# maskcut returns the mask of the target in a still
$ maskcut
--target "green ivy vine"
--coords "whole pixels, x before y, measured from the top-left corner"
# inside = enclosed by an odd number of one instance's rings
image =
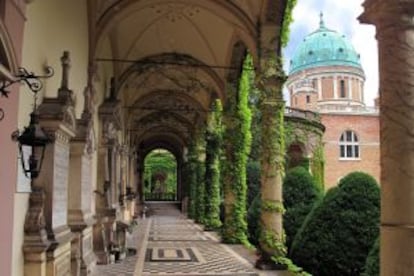
[[[197,163],[198,161],[197,156],[197,152],[195,143],[194,143],[190,145],[188,155],[188,166],[187,164],[188,172],[188,193],[189,197],[188,208],[188,214],[189,218],[195,218],[196,214],[196,209],[197,187]]]
[[[289,40],[290,30],[290,25],[293,21],[293,10],[297,2],[297,0],[288,0],[286,4],[285,10],[284,17],[280,34],[281,39],[280,39],[282,47],[286,46]]]
[[[286,211],[284,207],[282,202],[280,201],[265,200],[261,202],[261,210],[263,211],[279,213],[283,215],[285,212]]]
[[[229,243],[240,243],[248,245],[246,214],[247,216],[246,201],[247,190],[246,171],[246,167],[252,139],[250,130],[251,124],[251,112],[248,105],[248,97],[251,86],[250,81],[251,79],[248,70],[242,70],[238,91],[230,86],[229,91],[229,98],[224,113],[224,121],[225,125],[224,138],[226,142],[225,147],[225,158],[223,166],[224,202],[225,213],[222,234],[223,241]],[[250,55],[247,55],[242,68],[253,68],[252,59]]]
[[[323,192],[324,190],[324,180],[325,174],[324,176],[325,168],[324,150],[323,145],[321,140],[319,144],[313,152],[313,156],[310,163],[311,165],[311,171],[316,183]]]
[[[206,229],[218,229],[222,224],[220,217],[220,164],[220,160],[223,130],[222,121],[222,107],[221,102],[218,98],[213,104],[212,111],[209,116],[206,133],[206,159],[205,176],[206,196],[205,203],[206,201],[205,218],[204,222]]]
[[[205,220],[206,210],[206,197],[205,174],[205,161],[203,157],[205,152],[205,143],[204,136],[202,136],[203,132],[201,132],[197,135],[196,142],[196,152],[195,167],[196,183],[195,206],[196,204],[194,216],[195,221],[199,223],[204,224]]]

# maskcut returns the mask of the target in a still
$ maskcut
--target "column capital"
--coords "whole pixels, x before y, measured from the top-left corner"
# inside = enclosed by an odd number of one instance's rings
[[[361,23],[372,24],[379,28],[388,28],[393,27],[392,29],[396,27],[405,28],[414,28],[414,0],[395,0],[391,1],[381,0],[367,0],[363,3],[364,11],[359,17],[359,20]]]
[[[269,99],[274,99],[283,98],[282,87],[287,78],[282,66],[280,58],[278,58],[275,53],[265,58],[262,58],[260,62],[260,70],[256,76],[256,80],[257,86],[263,93],[264,98]]]

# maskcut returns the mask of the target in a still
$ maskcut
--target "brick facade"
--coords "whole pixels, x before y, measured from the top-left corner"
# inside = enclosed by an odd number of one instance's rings
[[[325,153],[325,187],[329,188],[336,185],[341,178],[352,171],[362,171],[372,175],[379,183],[380,173],[380,165],[379,160],[380,156],[379,141],[379,119],[378,115],[350,114],[321,114],[321,119],[326,128],[325,133],[323,137]],[[347,130],[351,130],[357,135],[359,143],[359,158],[355,159],[341,159],[340,154],[339,141],[342,133]]]

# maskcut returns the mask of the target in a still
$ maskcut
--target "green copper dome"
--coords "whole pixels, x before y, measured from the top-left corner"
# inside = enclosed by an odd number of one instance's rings
[[[344,66],[353,66],[362,69],[359,55],[355,50],[351,43],[342,35],[335,31],[326,28],[324,23],[322,13],[321,15],[320,26],[318,30],[308,35],[297,48],[290,63],[290,74],[306,69],[323,66],[333,66],[337,65]]]

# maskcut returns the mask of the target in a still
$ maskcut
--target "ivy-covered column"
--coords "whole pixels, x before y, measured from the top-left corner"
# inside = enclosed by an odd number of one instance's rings
[[[189,148],[188,156],[188,160],[186,168],[187,174],[188,172],[187,178],[188,200],[188,215],[191,219],[195,218],[196,203],[197,173],[197,158],[195,142],[193,141]]]
[[[204,142],[204,137],[201,131],[198,131],[194,136],[192,144],[190,145],[188,157],[189,161],[188,167],[189,173],[189,188],[189,204],[188,213],[189,217],[194,219],[195,221],[203,223],[204,218],[205,214],[205,191],[204,170],[205,148],[203,144]]]
[[[282,221],[282,217],[284,210],[282,200],[282,186],[284,171],[285,154],[284,113],[285,104],[283,99],[282,86],[285,80],[285,75],[282,68],[280,57],[276,56],[277,51],[270,47],[263,49],[260,64],[260,71],[258,75],[257,84],[262,94],[261,106],[262,120],[261,183],[261,214],[260,218],[261,230],[259,240],[261,252],[261,256],[257,263],[258,268],[271,268],[281,263],[280,258],[286,256],[286,248],[284,242],[284,235]],[[273,41],[271,32],[263,33],[267,41]]]
[[[243,70],[238,90],[235,84],[229,83],[227,91],[228,95],[228,99],[225,107],[223,120],[225,128],[224,135],[224,151],[225,159],[223,165],[223,174],[224,210],[225,208],[222,236],[224,242],[229,243],[237,243],[248,244],[246,215],[247,217],[246,202],[247,189],[246,174],[247,159],[250,151],[251,139],[250,124],[251,126],[251,113],[248,104],[248,98],[250,86],[249,75]],[[245,60],[244,66],[250,68],[251,58]]]
[[[196,203],[195,212],[195,218],[194,216],[196,222],[204,224],[205,220],[206,210],[205,206],[206,202],[205,193],[206,195],[205,178],[205,144],[204,131],[200,131],[197,135],[196,142],[196,163],[195,167],[196,171],[196,184],[195,205]]]
[[[217,99],[213,102],[212,111],[209,116],[207,125],[206,136],[206,162],[205,173],[206,199],[205,197],[206,207],[205,211],[206,213],[204,224],[207,229],[218,229],[222,224],[220,220],[220,154],[221,150],[220,149],[222,142],[222,108],[221,101]]]

